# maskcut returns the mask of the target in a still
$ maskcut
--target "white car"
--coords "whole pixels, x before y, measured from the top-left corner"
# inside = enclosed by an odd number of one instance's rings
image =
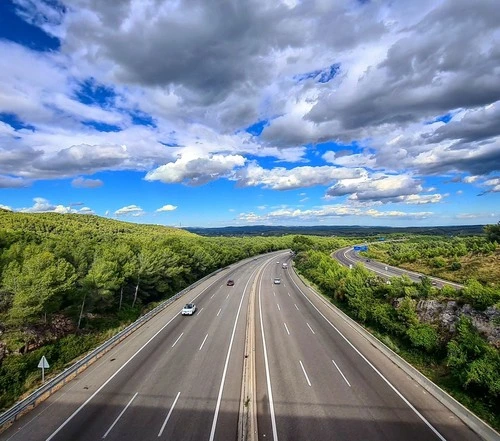
[[[274,284],[279,284],[281,283],[281,279],[279,278],[274,278]]]
[[[191,303],[187,303],[183,308],[181,314],[184,315],[193,315],[195,312],[197,308],[195,304]]]

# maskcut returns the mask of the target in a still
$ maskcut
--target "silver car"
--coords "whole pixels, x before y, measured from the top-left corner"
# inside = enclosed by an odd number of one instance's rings
[[[193,303],[187,303],[183,308],[181,314],[184,315],[193,315],[195,312],[197,308],[195,304]]]

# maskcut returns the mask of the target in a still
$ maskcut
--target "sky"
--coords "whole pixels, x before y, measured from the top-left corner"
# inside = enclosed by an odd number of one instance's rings
[[[323,225],[414,226],[488,224],[500,222],[500,11],[497,0],[272,0],[1,0],[0,5],[0,208],[21,212],[50,212],[92,214],[132,222],[184,227],[216,227],[234,225]]]

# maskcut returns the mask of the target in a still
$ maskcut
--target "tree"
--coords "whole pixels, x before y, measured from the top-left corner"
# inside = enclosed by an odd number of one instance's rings
[[[74,267],[63,259],[57,258],[50,252],[34,246],[30,246],[25,249],[23,262],[11,261],[4,270],[3,279],[3,285],[5,289],[13,293],[12,307],[10,311],[10,319],[16,324],[26,324],[39,320],[46,321],[48,315],[58,310],[64,294],[73,289],[76,278]]]
[[[500,244],[500,221],[495,225],[486,225],[484,228],[485,233],[488,241],[493,242]]]

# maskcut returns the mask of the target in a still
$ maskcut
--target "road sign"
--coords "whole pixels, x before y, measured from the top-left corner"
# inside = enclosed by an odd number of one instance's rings
[[[42,370],[42,384],[44,381],[44,371],[50,367],[47,360],[45,356],[44,357],[43,355],[38,364],[38,368],[41,368]]]

